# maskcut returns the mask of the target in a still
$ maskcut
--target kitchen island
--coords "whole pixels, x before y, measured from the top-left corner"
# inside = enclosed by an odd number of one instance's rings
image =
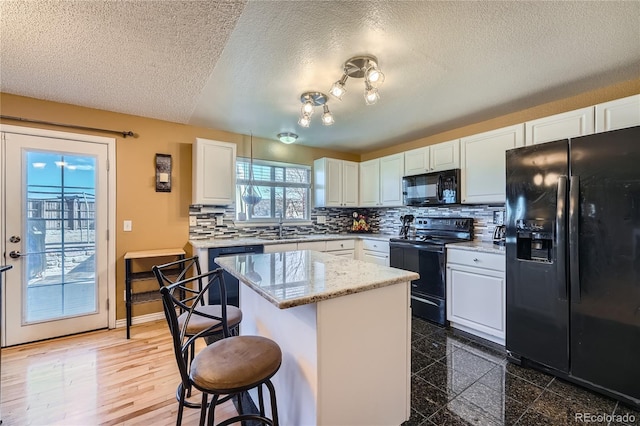
[[[246,285],[240,285],[240,305],[243,317],[240,330],[242,335],[261,335],[278,342],[283,352],[282,366],[272,380],[276,388],[280,423],[286,425],[399,425],[410,418],[410,357],[411,321],[409,301],[409,282],[419,277],[415,273],[313,251],[301,250],[286,252],[230,256],[215,258],[215,262]]]

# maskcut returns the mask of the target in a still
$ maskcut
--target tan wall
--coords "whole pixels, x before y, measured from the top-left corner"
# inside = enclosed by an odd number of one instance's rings
[[[230,142],[238,144],[238,156],[249,156],[249,136],[163,121],[0,93],[0,108],[3,115],[90,127],[132,131],[137,134],[138,138],[128,138],[117,137],[116,150],[117,209],[116,218],[116,310],[118,319],[125,318],[125,308],[123,300],[124,282],[124,255],[127,251],[180,247],[190,251],[188,243],[188,207],[191,202],[191,170],[192,142],[198,137]],[[313,160],[324,156],[354,161],[358,161],[358,155],[294,145],[284,145],[278,141],[254,138],[254,158],[312,165]],[[155,153],[171,154],[173,162],[173,172],[172,193],[155,192]],[[4,119],[2,124],[48,128],[53,130],[111,136],[107,134],[23,123]],[[160,303],[136,305],[134,315],[140,315],[161,310]],[[133,232],[122,232],[123,220],[133,220]]]
[[[501,116],[474,124],[454,129],[419,139],[370,152],[361,155],[360,162],[413,149],[480,133],[556,114],[594,105],[600,103],[640,93],[640,78],[584,93],[579,95]]]

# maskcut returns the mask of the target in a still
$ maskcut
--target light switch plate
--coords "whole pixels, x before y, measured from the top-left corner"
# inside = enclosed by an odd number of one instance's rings
[[[131,232],[132,230],[132,221],[130,220],[125,220],[123,224],[123,231],[126,232]]]
[[[224,218],[221,214],[220,216],[216,216],[216,225],[218,226],[222,226],[224,223]]]
[[[326,224],[326,216],[322,215],[318,216],[317,217],[317,223],[320,224]]]
[[[197,217],[195,216],[189,216],[189,226],[197,226]]]
[[[505,212],[504,210],[500,210],[498,211],[494,211],[493,214],[493,223],[497,225],[503,225],[504,223],[504,216]]]

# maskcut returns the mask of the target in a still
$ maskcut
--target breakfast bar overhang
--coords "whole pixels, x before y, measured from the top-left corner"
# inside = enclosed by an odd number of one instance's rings
[[[246,285],[240,285],[240,304],[243,314],[240,330],[241,335],[260,335],[275,340],[284,352],[282,366],[273,379],[277,394],[280,423],[284,425],[399,425],[410,418],[410,340],[411,336],[410,281],[419,278],[416,273],[308,250],[286,252],[229,256],[216,258],[215,262]]]

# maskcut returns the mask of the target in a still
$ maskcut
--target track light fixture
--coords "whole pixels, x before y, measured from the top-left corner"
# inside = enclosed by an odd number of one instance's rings
[[[383,83],[385,76],[379,69],[377,58],[373,56],[366,55],[353,57],[346,61],[343,68],[344,70],[342,77],[334,83],[329,92],[329,94],[340,101],[346,92],[345,84],[348,78],[364,78],[365,82],[364,98],[367,105],[375,104],[380,98],[377,87]]]
[[[327,104],[328,99],[326,95],[320,92],[306,92],[301,95],[300,100],[302,104],[301,113],[298,124],[303,127],[309,127],[315,106],[323,106],[323,113],[321,119],[323,125],[331,125],[335,122]]]

